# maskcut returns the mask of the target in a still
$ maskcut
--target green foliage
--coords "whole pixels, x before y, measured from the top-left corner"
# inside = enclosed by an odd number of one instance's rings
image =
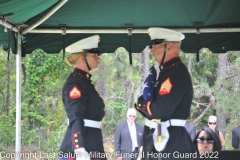
[[[103,120],[103,135],[104,137],[108,137],[108,136],[113,134],[115,131],[117,125],[122,122],[126,120],[126,116],[127,106],[123,104],[123,103],[119,101],[120,102],[111,101],[110,99],[106,105],[106,114]]]
[[[128,97],[127,92],[129,91],[133,92],[131,94],[130,104],[133,104],[133,98],[134,92],[141,82],[141,72],[139,69],[139,55],[133,55],[133,65],[131,66],[129,65],[128,52],[123,48],[118,48],[115,53],[111,54],[105,54],[101,56],[101,62],[98,68],[92,72],[93,75],[92,80],[96,82],[97,80],[102,79],[106,79],[107,77],[108,83],[108,98],[105,103],[106,109],[106,115],[103,120],[103,132],[104,138],[113,134],[117,125],[118,124],[126,120],[126,113],[128,108],[127,99]]]
[[[196,102],[192,104],[191,110],[191,114],[188,121],[192,121],[201,114],[209,103],[209,97],[215,92],[214,88],[217,77],[218,61],[217,55],[213,54],[212,53],[211,51],[206,48],[202,48],[200,51],[200,55],[199,62],[196,62],[196,58],[195,55],[191,54],[181,53],[181,58],[187,67],[189,67],[189,60],[190,56],[193,56],[192,62],[190,67],[191,69],[191,75],[192,81],[194,88],[194,94],[193,101]],[[215,115],[215,110],[214,108],[210,108],[210,109],[207,113],[197,124],[197,128],[199,129],[205,126],[207,126],[208,117],[213,114]]]
[[[0,146],[7,145],[5,146],[12,145],[15,141],[15,118],[13,114],[10,114],[9,116],[2,114],[0,116],[1,121],[0,122]]]
[[[60,145],[63,137],[64,137],[66,131],[67,125],[67,123],[60,123],[62,124],[58,124],[58,125],[55,129],[51,129],[48,127],[44,129],[48,131],[47,139],[45,138],[40,140],[39,143],[40,143],[39,146],[41,146],[41,150],[43,150],[48,153],[56,153],[56,155],[57,155],[59,148]]]
[[[209,103],[210,95],[214,94],[216,101],[216,107],[211,107],[201,120],[197,124],[197,128],[199,129],[204,126],[207,126],[208,118],[211,115],[216,115],[216,108],[223,112],[227,119],[227,126],[225,138],[226,140],[226,149],[232,149],[231,144],[231,131],[233,127],[239,125],[239,119],[240,105],[240,101],[238,97],[240,96],[239,89],[239,78],[240,80],[239,74],[240,69],[239,52],[228,52],[228,65],[224,74],[225,74],[223,78],[218,78],[218,70],[223,68],[218,68],[218,54],[212,54],[208,49],[204,48],[200,50],[200,61],[197,63],[194,61],[191,72],[192,80],[194,88],[194,96],[193,101],[201,105],[194,104],[191,109],[191,120],[193,120],[200,115]]]
[[[45,117],[46,112],[45,111],[45,107],[40,105],[41,100],[44,100],[45,96],[49,96],[45,94],[47,90],[47,93],[54,94],[50,89],[50,91],[47,89],[51,88],[52,84],[57,82],[54,82],[55,78],[59,76],[61,72],[59,68],[63,67],[59,60],[61,58],[57,55],[51,55],[49,56],[41,50],[36,50],[31,54],[29,58],[27,58],[25,62],[26,64],[26,76],[27,74],[23,95],[24,102],[23,103],[23,110],[25,106],[27,112],[26,116],[30,123],[30,128],[32,129],[34,125],[40,126],[48,123],[48,121]],[[48,78],[51,77],[52,79]]]
[[[67,65],[62,58],[62,54],[47,54],[41,50],[37,50],[21,60],[24,66],[22,77],[22,117],[21,121],[22,127],[22,148],[28,148],[50,152],[57,152],[62,139],[65,133],[67,125],[66,122],[67,119],[61,99],[61,93],[62,87],[67,77],[73,68]],[[233,76],[223,79],[218,79],[218,55],[213,53],[205,48],[200,50],[200,60],[197,64],[195,57],[192,62],[191,71],[192,80],[194,88],[194,97],[191,109],[190,121],[195,120],[203,111],[209,103],[209,96],[214,92],[217,100],[217,106],[223,109],[227,116],[227,127],[226,138],[227,144],[226,148],[231,150],[231,129],[239,123],[240,104],[239,93],[239,88],[240,58],[238,52],[229,52],[229,62],[233,70]],[[106,115],[103,120],[103,138],[112,136],[117,125],[126,120],[126,113],[128,108],[133,106],[133,98],[137,87],[141,84],[142,70],[140,66],[140,54],[133,54],[133,66],[129,65],[128,53],[124,48],[120,48],[114,53],[102,55],[99,67],[91,72],[93,76],[92,79],[95,84],[100,80],[106,81],[107,85],[107,98],[105,99]],[[0,146],[14,146],[15,140],[15,118],[16,114],[15,101],[16,80],[15,65],[15,56],[10,54],[10,67],[7,66],[7,54],[0,49],[0,120]],[[207,113],[197,124],[197,129],[199,129],[207,124],[208,115],[216,114],[215,108],[210,108]],[[188,66],[191,55],[181,52],[181,60]],[[11,84],[9,97],[11,103],[7,107],[7,83]],[[143,118],[139,113],[136,122],[143,124]],[[219,86],[223,86],[225,90],[219,91]],[[10,80],[8,82],[7,73],[10,73]],[[153,64],[151,57],[150,58],[149,66]],[[198,109],[196,103],[200,104]]]
[[[67,65],[62,59],[59,54],[48,55],[41,50],[36,50],[31,55],[27,55],[22,61],[23,65],[24,65],[22,73],[23,82],[22,91],[22,109],[21,131],[22,147],[36,145],[36,148],[38,148],[39,141],[45,141],[47,136],[51,136],[51,132],[59,129],[59,125],[63,123],[66,119],[61,100],[61,90],[65,80],[72,68]],[[10,91],[11,106],[8,106],[9,110],[9,115],[6,115],[6,101],[0,101],[0,112],[1,110],[0,118],[7,121],[0,121],[0,138],[1,146],[15,145],[15,118],[16,114],[15,101],[15,86],[16,82],[15,63],[15,56],[10,54],[11,68],[6,68],[7,60],[6,62],[7,54],[0,53],[0,74],[1,76],[0,81],[5,83],[0,83],[0,89],[5,97],[1,97],[1,92],[0,93],[0,99],[6,99],[5,95],[7,83],[6,77],[6,73],[10,71],[11,75],[11,93]],[[50,139],[47,143],[52,143]]]
[[[218,60],[217,55],[215,55],[207,49],[205,48],[204,48],[200,50],[200,58],[199,62],[193,61],[193,69],[191,74],[193,83],[196,84],[198,84],[204,82],[208,83],[209,87],[214,86],[214,82],[216,81],[218,72],[217,73],[218,65]]]

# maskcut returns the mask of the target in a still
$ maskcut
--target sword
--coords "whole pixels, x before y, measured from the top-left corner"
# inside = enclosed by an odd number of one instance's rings
[[[161,125],[161,119],[152,119],[150,123],[150,130],[152,127],[151,128],[152,122],[154,122],[158,123],[158,127],[157,125],[158,129],[158,139],[157,137],[158,141],[157,139],[158,143],[159,146],[162,141],[162,138],[164,138],[164,136],[162,136]]]

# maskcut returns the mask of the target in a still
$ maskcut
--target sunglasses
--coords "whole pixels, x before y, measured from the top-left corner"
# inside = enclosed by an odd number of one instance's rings
[[[205,140],[208,144],[213,144],[214,142],[215,141],[211,138],[205,138],[201,137],[197,139],[195,139],[199,142],[197,143],[203,144]]]
[[[137,116],[133,115],[129,115],[129,117],[131,117],[135,118]]]
[[[208,124],[212,125],[216,125],[216,123],[209,122]]]

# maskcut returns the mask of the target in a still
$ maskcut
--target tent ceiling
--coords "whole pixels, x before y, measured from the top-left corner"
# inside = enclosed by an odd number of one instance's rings
[[[35,29],[48,29],[57,30],[59,33],[33,33],[31,31],[24,35],[26,42],[25,52],[30,53],[37,48],[41,48],[48,53],[59,53],[63,47],[63,39],[61,33],[61,28],[58,24],[65,24],[67,29],[66,42],[66,46],[82,38],[95,34],[99,34],[101,38],[99,49],[104,52],[114,52],[119,47],[124,47],[128,50],[128,41],[127,28],[124,24],[133,24],[132,47],[132,52],[141,52],[149,42],[150,38],[147,34],[147,28],[154,26],[176,29],[196,29],[194,22],[202,22],[202,26],[198,26],[201,30],[211,28],[213,33],[201,33],[199,36],[199,48],[206,47],[217,53],[221,53],[232,50],[240,50],[240,16],[239,12],[240,0],[178,0],[160,0],[156,1],[136,0],[129,1],[125,0],[118,1],[104,0],[100,1],[96,0],[70,0],[48,19]],[[59,1],[55,0],[50,0],[46,1],[42,0],[25,2],[13,0],[0,0],[0,14],[12,13],[15,15],[7,17],[13,22],[18,25],[32,25],[44,16]],[[195,30],[194,34],[185,32],[186,37],[182,44],[182,49],[184,52],[197,53],[197,35]],[[0,42],[6,50],[8,46],[8,34],[3,31],[3,27],[0,27]],[[10,45],[15,53],[15,39],[13,33],[10,33]],[[79,32],[74,34],[67,31],[72,29],[83,30],[88,28],[88,33]],[[100,29],[109,30],[109,33],[95,33]],[[225,32],[215,32],[217,28],[226,28]],[[115,33],[113,29],[120,29],[122,33]],[[133,33],[139,29],[146,31],[141,33]],[[229,32],[228,28],[233,28],[237,30]]]

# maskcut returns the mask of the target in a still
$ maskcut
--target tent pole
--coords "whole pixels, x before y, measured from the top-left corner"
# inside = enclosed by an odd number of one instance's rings
[[[36,27],[42,23],[47,19],[53,14],[67,2],[69,0],[61,0],[57,3],[58,4],[54,6],[48,13],[35,23],[31,25],[24,29],[23,29],[22,33],[24,34],[28,33],[28,32]]]
[[[19,28],[15,25],[7,21],[4,17],[0,17],[0,24],[7,28],[10,28],[8,29],[15,31],[13,32],[18,32],[19,30]]]
[[[221,33],[236,32],[240,32],[240,27],[238,28],[200,28],[199,31],[195,28],[175,28],[172,30],[175,30],[184,33]],[[73,33],[121,33],[125,34],[128,33],[125,28],[123,29],[68,29],[67,28],[66,33],[70,34]],[[34,29],[30,31],[27,32],[30,33],[57,33],[61,34],[62,32],[62,30],[60,29]],[[135,33],[147,33],[147,29],[133,29],[132,31],[133,35]]]
[[[21,146],[21,67],[22,69],[21,64],[22,57],[21,54],[21,34],[19,33],[17,33],[17,46],[16,63],[16,136],[15,153],[15,160],[20,160]]]

